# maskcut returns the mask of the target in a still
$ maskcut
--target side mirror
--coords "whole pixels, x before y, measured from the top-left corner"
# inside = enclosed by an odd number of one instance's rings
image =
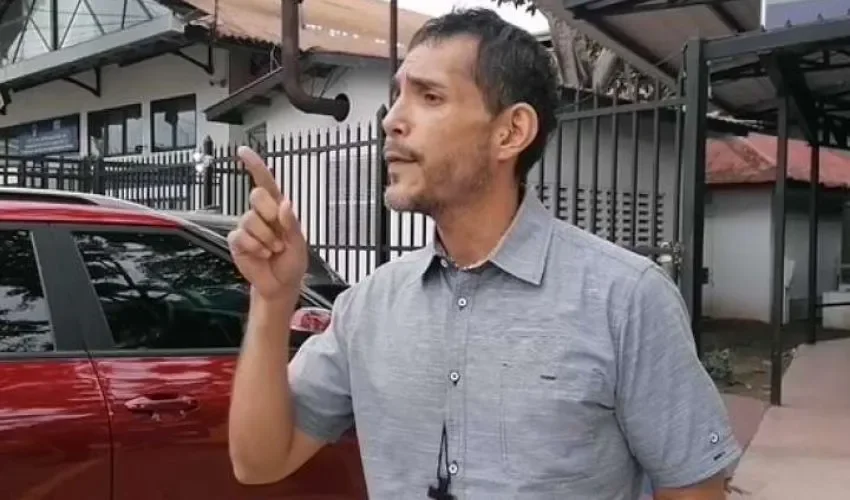
[[[331,319],[331,311],[320,307],[305,307],[297,309],[292,317],[290,325],[292,343],[294,347],[299,347],[310,336],[324,332],[329,326]]]

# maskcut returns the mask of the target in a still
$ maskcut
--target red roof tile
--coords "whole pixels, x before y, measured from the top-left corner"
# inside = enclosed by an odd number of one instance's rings
[[[708,184],[718,185],[727,184],[754,184],[773,183],[776,179],[776,160],[777,140],[775,136],[751,134],[746,137],[734,137],[723,139],[709,139],[706,148],[706,179]],[[833,188],[839,187],[850,188],[850,158],[839,154],[826,148],[820,148],[820,184]],[[811,149],[805,141],[788,140],[788,178],[797,181],[809,182]]]
[[[389,3],[378,0],[310,0],[301,3],[302,28],[300,34],[301,50],[375,57],[389,57]],[[218,0],[218,15],[216,33],[220,36],[246,41],[279,44],[281,36],[281,0]],[[398,14],[399,40],[399,55],[403,56],[407,44],[414,34],[430,17],[400,8]],[[216,0],[184,0],[189,4],[207,14],[199,22],[209,25],[213,24]]]

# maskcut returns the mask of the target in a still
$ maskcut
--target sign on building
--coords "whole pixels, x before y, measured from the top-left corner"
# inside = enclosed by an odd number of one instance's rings
[[[761,0],[761,24],[766,30],[818,22],[822,20],[828,20],[850,15],[850,0]]]
[[[79,150],[79,137],[77,127],[62,127],[51,130],[35,130],[31,133],[23,134],[18,137],[18,154],[25,156],[31,156],[46,155],[67,152],[74,152]]]

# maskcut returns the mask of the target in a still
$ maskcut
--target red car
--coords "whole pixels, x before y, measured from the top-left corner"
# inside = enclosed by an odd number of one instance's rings
[[[123,500],[262,499],[337,500],[367,498],[357,442],[353,430],[339,442],[326,448],[294,475],[275,485],[241,486],[233,476],[227,449],[227,419],[230,385],[248,305],[248,286],[231,262],[224,237],[178,218],[151,212],[65,203],[0,200],[0,457],[1,499]],[[318,333],[327,325],[329,302],[307,287],[303,288],[300,314],[294,319],[292,353],[307,335]]]

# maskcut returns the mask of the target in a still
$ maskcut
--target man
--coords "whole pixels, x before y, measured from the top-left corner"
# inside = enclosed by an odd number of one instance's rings
[[[644,473],[652,480],[656,499],[723,499],[724,469],[740,455],[719,394],[696,356],[686,312],[674,284],[650,261],[553,218],[522,181],[540,155],[555,123],[557,100],[554,71],[544,50],[531,35],[505,22],[490,10],[463,10],[430,20],[414,37],[396,78],[397,99],[383,122],[390,181],[384,199],[391,209],[423,213],[433,217],[437,228],[432,245],[383,266],[337,299],[328,331],[307,341],[287,368],[288,319],[295,307],[306,262],[306,245],[298,222],[259,157],[244,148],[240,153],[259,186],[251,194],[252,207],[229,238],[236,263],[253,286],[247,332],[234,380],[230,424],[230,452],[235,474],[243,483],[268,483],[285,478],[356,422],[370,499],[416,498],[633,500],[639,497]]]

